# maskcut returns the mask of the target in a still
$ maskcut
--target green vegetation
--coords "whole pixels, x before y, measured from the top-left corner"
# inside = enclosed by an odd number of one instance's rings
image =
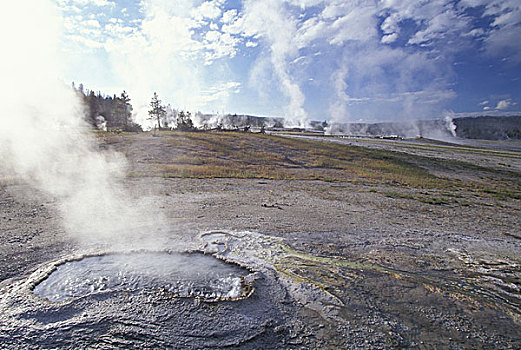
[[[403,193],[396,191],[385,191],[383,194],[387,197],[391,198],[408,199],[413,199],[415,198],[414,195]]]

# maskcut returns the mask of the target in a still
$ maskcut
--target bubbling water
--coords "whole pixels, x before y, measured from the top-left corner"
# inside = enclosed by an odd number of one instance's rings
[[[80,260],[72,261],[59,265],[48,277],[35,286],[34,293],[53,302],[62,302],[72,298],[85,296],[93,294],[120,290],[127,291],[136,291],[150,289],[163,290],[182,297],[195,297],[205,301],[232,300],[247,296],[251,290],[251,286],[245,283],[245,277],[249,275],[249,271],[238,266],[226,263],[212,256],[199,253],[182,254],[141,252],[128,254],[111,254],[86,257]]]

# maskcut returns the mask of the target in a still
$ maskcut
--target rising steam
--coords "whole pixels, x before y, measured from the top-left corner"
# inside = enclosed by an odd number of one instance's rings
[[[0,117],[0,157],[4,170],[13,171],[24,180],[57,199],[65,228],[78,239],[94,243],[128,237],[127,233],[133,228],[152,225],[150,221],[157,221],[157,216],[145,216],[132,201],[119,183],[124,173],[124,159],[114,153],[99,153],[97,144],[83,121],[83,109],[75,91],[59,80],[61,63],[57,51],[60,34],[60,18],[51,0],[40,0],[36,2],[11,2],[12,11],[2,11],[0,20],[3,49],[2,61],[0,65],[3,89],[0,94],[2,110]]]
[[[298,48],[295,44],[294,39],[297,32],[297,25],[285,9],[282,2],[270,0],[271,1],[247,1],[245,4],[245,27],[247,32],[249,27],[258,28],[262,28],[258,34],[265,40],[270,50],[270,60],[274,72],[280,83],[280,91],[290,100],[285,112],[285,127],[308,127],[309,123],[308,116],[304,108],[305,97],[299,86],[294,80],[290,71],[290,67],[289,63],[290,59],[295,59],[299,52]]]

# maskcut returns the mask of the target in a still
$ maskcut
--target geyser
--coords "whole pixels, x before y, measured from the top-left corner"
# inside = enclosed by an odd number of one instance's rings
[[[203,301],[236,300],[249,296],[253,292],[252,284],[253,278],[251,272],[236,265],[227,263],[212,256],[199,253],[136,252],[89,256],[59,264],[53,266],[50,273],[43,280],[39,280],[32,292],[53,302],[62,302],[72,298],[82,297],[94,294],[117,291],[138,292],[144,290],[156,290],[166,292],[178,297],[193,297]]]

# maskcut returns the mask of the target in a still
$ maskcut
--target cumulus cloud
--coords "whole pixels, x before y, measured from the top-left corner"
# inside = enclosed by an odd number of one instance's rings
[[[391,14],[382,22],[382,23],[380,27],[384,36],[384,37],[389,36],[393,36],[397,37],[400,31],[400,27],[399,23],[402,19],[402,15],[400,13],[396,12]]]
[[[204,36],[203,46],[204,44],[205,65],[211,65],[216,60],[223,57],[233,57],[236,55],[238,48],[238,44],[240,43],[240,39],[227,33],[224,33],[216,29],[208,31]]]
[[[192,16],[197,19],[205,19],[203,18],[214,19],[221,17],[221,11],[220,7],[223,1],[207,1],[202,3],[199,7],[192,9]]]
[[[508,109],[509,108],[517,104],[513,102],[509,99],[505,99],[507,100],[502,100],[498,102],[497,107],[496,105],[495,109],[500,110]]]
[[[341,16],[334,21],[331,26],[333,30],[332,36],[329,40],[329,43],[333,45],[342,45],[347,41],[367,41],[377,37],[377,20],[375,16],[375,8],[372,6],[359,6],[351,9],[346,13]]]
[[[382,35],[381,42],[385,44],[389,44],[395,42],[398,38],[398,33],[390,33],[392,34],[387,34],[383,36]]]
[[[221,20],[223,24],[228,24],[232,23],[237,19],[237,15],[238,11],[236,9],[233,9],[226,11],[223,15]]]

